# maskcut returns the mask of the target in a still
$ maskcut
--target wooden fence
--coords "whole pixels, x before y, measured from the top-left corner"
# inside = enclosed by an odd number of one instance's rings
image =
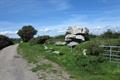
[[[110,62],[120,63],[120,46],[99,46],[102,47],[104,49],[104,53],[102,55],[108,59],[109,59]]]

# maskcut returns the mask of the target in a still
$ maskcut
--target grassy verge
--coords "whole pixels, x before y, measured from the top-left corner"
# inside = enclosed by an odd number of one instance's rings
[[[18,50],[21,55],[29,61],[27,62],[36,63],[42,58],[46,58],[52,61],[57,63],[68,71],[71,75],[71,79],[80,80],[119,80],[120,78],[120,65],[114,64],[112,64],[108,62],[103,63],[99,65],[95,65],[98,66],[103,70],[99,70],[95,69],[100,72],[98,73],[94,73],[90,72],[92,73],[86,71],[76,64],[76,55],[78,54],[76,50],[77,49],[73,49],[73,52],[71,52],[71,49],[69,47],[65,46],[61,46],[49,45],[45,45],[51,50],[45,50],[43,46],[44,45],[32,45],[28,43],[22,43],[21,45],[20,43]],[[51,52],[51,51],[55,51],[59,51],[59,52],[63,54],[56,54]],[[43,67],[41,68],[45,67],[43,66],[39,66],[38,65],[37,70],[39,70],[39,67]],[[51,66],[49,65],[44,65],[47,67]],[[35,69],[32,70],[36,71],[36,67]]]

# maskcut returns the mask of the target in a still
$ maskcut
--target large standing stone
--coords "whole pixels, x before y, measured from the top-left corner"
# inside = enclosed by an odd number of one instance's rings
[[[65,42],[66,40],[67,44],[71,44],[71,41],[73,43],[80,43],[84,41],[85,41],[85,34],[86,36],[89,32],[90,31],[86,28],[80,28],[76,26],[71,26],[73,27],[68,27],[65,38]],[[76,44],[76,45],[77,45],[78,44]]]
[[[75,34],[73,35],[82,34],[88,34],[89,32],[90,31],[86,28],[82,28],[75,26],[70,26],[69,28],[68,26],[67,33],[70,34]]]

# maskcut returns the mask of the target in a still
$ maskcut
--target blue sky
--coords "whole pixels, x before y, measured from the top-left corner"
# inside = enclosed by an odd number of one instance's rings
[[[116,31],[120,30],[120,0],[0,0],[0,34],[2,34],[6,35],[10,37],[17,37],[16,33],[18,29],[25,25],[33,25],[38,31],[38,35],[48,35],[46,34],[53,35],[64,34],[68,26],[75,25],[82,26],[80,27],[85,27],[89,28],[90,32],[97,34],[99,34],[110,28],[111,29],[115,31]]]

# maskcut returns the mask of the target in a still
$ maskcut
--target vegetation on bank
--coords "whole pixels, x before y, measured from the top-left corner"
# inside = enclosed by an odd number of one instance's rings
[[[105,59],[102,55],[104,49],[101,48],[100,45],[111,45],[120,46],[120,37],[119,32],[113,32],[110,30],[109,30],[98,36],[91,34],[90,34],[86,36],[88,41],[82,43],[74,48],[73,49],[71,53],[71,48],[67,46],[56,46],[55,47],[54,42],[59,41],[64,41],[64,39],[65,35],[61,35],[53,37],[45,36],[39,36],[30,40],[28,43],[24,43],[20,44],[18,50],[28,61],[29,62],[35,63],[35,64],[40,61],[40,58],[46,58],[52,61],[57,63],[67,70],[71,75],[71,80],[73,79],[78,80],[114,80],[118,80],[120,79],[119,74],[120,76],[120,65],[118,64],[111,63]],[[39,65],[38,67],[34,68],[33,71],[35,70],[36,71],[40,69]],[[86,49],[86,55],[87,56],[83,55],[83,50]],[[52,53],[55,51],[59,51],[61,53]],[[47,48],[49,49],[45,49],[45,46],[49,47]]]
[[[2,35],[0,35],[0,49],[4,49],[3,48],[13,44],[12,40],[6,36]]]
[[[52,44],[40,44],[22,43],[20,44],[18,49],[19,53],[23,55],[23,57],[27,59],[29,63],[30,62],[35,63],[39,62],[41,57],[44,58],[46,58],[52,61],[57,63],[68,71],[71,75],[71,80],[73,79],[74,80],[119,80],[120,78],[120,65],[118,64],[111,63],[104,58],[102,56],[101,58],[102,50],[99,46],[100,45],[119,45],[120,43],[120,39],[113,39],[105,40],[100,38],[96,38],[89,41],[85,41],[87,42],[82,43],[74,48],[72,52],[71,53],[71,48],[67,46],[56,46]],[[84,50],[82,49],[87,49],[87,56],[84,56],[82,52]],[[51,53],[54,51],[58,51],[61,53],[59,54]],[[48,48],[47,50],[43,47],[46,45]]]

